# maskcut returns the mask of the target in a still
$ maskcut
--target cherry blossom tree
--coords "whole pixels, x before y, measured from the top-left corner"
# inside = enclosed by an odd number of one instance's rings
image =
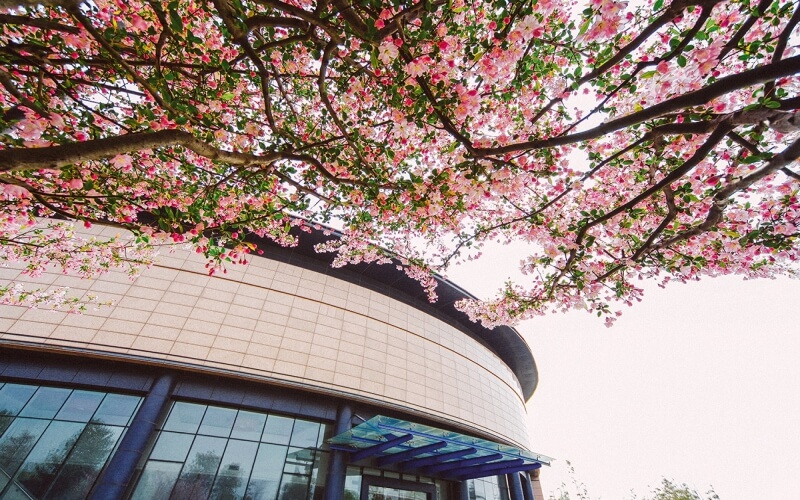
[[[491,326],[566,308],[585,308],[612,321],[620,305],[640,298],[639,279],[656,277],[663,282],[726,274],[763,277],[797,272],[800,175],[794,161],[800,156],[799,3],[785,0],[510,1],[506,0],[169,0],[52,0],[42,3],[3,0],[0,12],[0,237],[3,259],[24,260],[33,274],[51,263],[87,274],[113,266],[147,263],[147,249],[160,242],[189,244],[208,257],[210,273],[247,258],[254,236],[291,244],[290,227],[332,223],[342,234],[318,250],[338,252],[336,265],[394,257],[435,296],[433,275],[464,259],[476,258],[486,241],[524,242],[530,250],[521,267],[525,279],[508,285],[493,300],[460,304],[470,317]],[[133,232],[135,240],[78,240],[62,221],[110,224]],[[36,226],[45,217],[50,227]]]

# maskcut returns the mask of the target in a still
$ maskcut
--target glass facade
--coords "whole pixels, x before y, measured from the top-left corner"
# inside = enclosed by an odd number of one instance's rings
[[[0,384],[0,499],[59,499],[68,500],[85,498],[123,435],[141,401],[141,397],[93,391],[8,383]]]
[[[448,482],[411,473],[402,473],[365,467],[347,466],[343,500],[357,500],[361,498],[363,476],[375,476],[390,479],[395,479],[412,483],[434,484],[436,493],[436,500],[449,500],[451,496]],[[388,488],[370,485],[367,494],[370,499],[374,494],[376,498],[385,498],[386,500],[405,499],[408,494],[413,499],[420,498],[425,500],[428,496],[420,496],[419,492],[411,492],[405,491],[400,488]]]
[[[491,476],[483,478],[475,479],[467,481],[468,494],[469,500],[508,500],[509,496],[505,476]]]
[[[408,490],[397,488],[370,485],[368,489],[368,500],[429,500],[429,495],[424,492]]]
[[[147,447],[125,497],[140,500],[176,499],[301,500],[322,500],[326,484],[331,426],[315,421],[256,411],[184,401],[172,401],[161,407],[168,410]],[[69,500],[86,498],[95,486],[143,401],[142,397],[108,392],[15,383],[0,383],[0,500],[60,499]],[[454,483],[412,473],[357,466],[347,466],[343,500],[453,500]],[[504,475],[467,481],[468,499],[473,500],[510,500]]]
[[[327,447],[324,443],[330,427],[322,423],[270,414],[187,402],[174,402],[168,416],[159,432],[132,496],[135,500],[178,499],[202,499],[295,500],[321,499],[324,489],[328,458]]]

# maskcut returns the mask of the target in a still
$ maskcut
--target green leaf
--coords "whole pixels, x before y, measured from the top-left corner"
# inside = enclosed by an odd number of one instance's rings
[[[223,94],[222,93],[221,99],[225,101],[229,101],[233,99],[236,96],[231,92],[227,92]]]
[[[763,158],[759,155],[751,155],[741,160],[741,163],[746,164],[751,164],[756,163],[763,160]]]
[[[656,0],[656,1],[653,6],[653,10],[656,11],[662,10],[664,2],[663,0]]]
[[[585,34],[589,27],[591,22],[591,18],[587,18],[585,22],[581,25],[579,33],[579,35],[581,35]]]
[[[681,54],[677,56],[677,62],[680,67],[685,67],[687,63],[687,61],[686,57]]]
[[[377,49],[373,49],[370,54],[370,61],[373,68],[378,68],[379,66],[378,53]]]
[[[182,18],[179,13],[175,10],[170,9],[170,27],[173,32],[179,33],[183,31],[183,22]]]

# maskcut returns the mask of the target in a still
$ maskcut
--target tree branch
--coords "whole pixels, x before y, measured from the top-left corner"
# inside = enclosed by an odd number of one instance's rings
[[[213,160],[226,162],[235,165],[266,164],[282,158],[289,158],[286,154],[276,152],[258,155],[225,151],[209,145],[187,132],[176,130],[160,130],[162,131],[133,133],[101,139],[42,148],[15,148],[0,150],[0,172],[10,172],[43,169],[59,169],[65,166],[87,161],[104,159],[131,152],[171,146],[183,146],[199,155]]]
[[[704,104],[715,98],[743,88],[764,83],[771,80],[794,75],[800,65],[800,55],[736,74],[724,77],[705,87],[667,100],[640,111],[610,121],[588,130],[564,136],[541,139],[493,148],[475,148],[474,152],[477,156],[500,155],[526,150],[547,148],[587,141],[600,137],[620,129],[636,125],[661,116]]]
[[[775,156],[763,167],[752,174],[736,182],[730,184],[718,192],[713,199],[713,203],[705,220],[691,229],[664,241],[654,247],[653,250],[665,248],[714,228],[723,218],[725,208],[734,194],[748,188],[756,182],[773,173],[784,168],[800,157],[800,138],[783,151]]]
[[[80,29],[73,26],[66,25],[45,19],[33,18],[25,16],[21,16],[5,14],[0,14],[0,24],[12,24],[30,26],[49,30],[58,31],[74,34],[80,34]]]

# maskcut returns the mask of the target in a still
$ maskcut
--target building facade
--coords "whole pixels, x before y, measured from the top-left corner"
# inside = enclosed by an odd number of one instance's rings
[[[530,473],[551,459],[530,451],[524,404],[536,388],[537,374],[530,348],[512,328],[483,329],[455,310],[452,303],[468,294],[445,280],[438,285],[439,302],[429,305],[420,286],[392,265],[362,265],[333,270],[329,256],[314,253],[313,245],[330,237],[316,231],[301,236],[299,247],[285,249],[263,241],[256,242],[265,253],[218,276],[209,276],[203,258],[185,249],[164,250],[156,263],[133,282],[122,272],[111,272],[89,281],[50,272],[31,279],[12,266],[0,268],[0,279],[34,287],[69,286],[73,295],[94,294],[114,303],[79,315],[13,306],[0,306],[0,498],[150,498],[299,499],[533,499]],[[102,237],[111,228],[96,227],[86,231]]]

